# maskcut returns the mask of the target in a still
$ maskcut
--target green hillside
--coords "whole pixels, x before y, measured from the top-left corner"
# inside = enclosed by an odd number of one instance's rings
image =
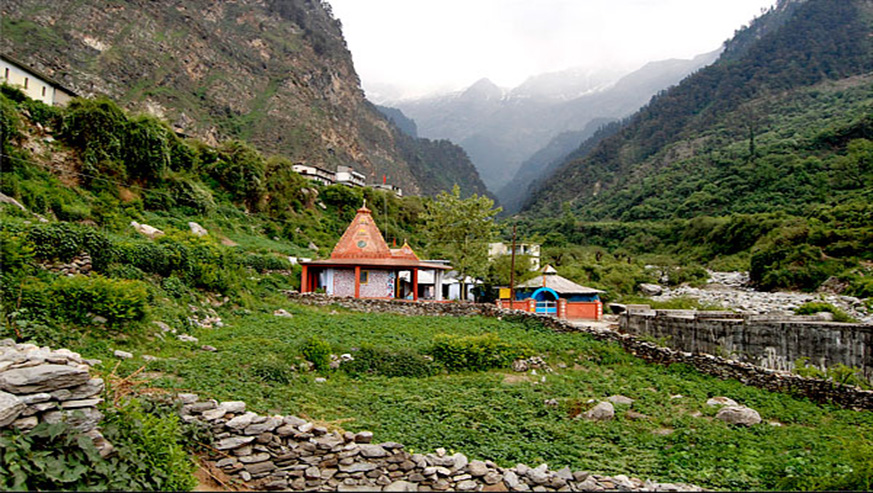
[[[709,263],[726,255],[741,254],[734,267],[752,269],[753,279],[761,288],[814,288],[832,274],[849,276],[873,256],[870,239],[873,222],[873,41],[873,3],[864,0],[840,2],[811,0],[804,2],[784,2],[737,34],[720,60],[659,95],[626,122],[623,128],[585,153],[564,163],[530,198],[523,212],[533,231],[562,234],[555,241],[607,243],[640,252],[669,253]],[[726,224],[745,224],[755,226],[724,236]],[[564,230],[551,227],[553,221],[563,222]],[[590,231],[611,231],[606,237]]]

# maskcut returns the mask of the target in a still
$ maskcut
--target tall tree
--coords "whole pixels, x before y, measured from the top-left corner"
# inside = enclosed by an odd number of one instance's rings
[[[429,248],[431,253],[445,256],[452,264],[462,281],[467,276],[480,277],[487,273],[488,263],[488,245],[497,231],[495,216],[503,209],[494,207],[494,202],[490,198],[474,194],[466,199],[461,199],[459,186],[455,185],[450,193],[443,191],[428,203],[424,215],[426,235],[430,243]],[[466,285],[462,282],[462,298],[466,298]]]

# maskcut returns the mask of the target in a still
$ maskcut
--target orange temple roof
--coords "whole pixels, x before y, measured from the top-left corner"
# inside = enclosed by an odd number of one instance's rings
[[[318,266],[322,265],[347,266],[424,268],[428,269],[451,270],[450,266],[425,262],[421,261],[406,241],[400,249],[390,249],[375,223],[370,211],[366,206],[362,206],[334,248],[328,260],[306,262],[302,264]]]

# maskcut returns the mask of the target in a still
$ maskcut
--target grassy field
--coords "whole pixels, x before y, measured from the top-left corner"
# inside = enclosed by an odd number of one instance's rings
[[[226,310],[223,328],[193,330],[199,343],[131,338],[114,347],[135,352],[137,358],[123,362],[118,373],[132,372],[143,365],[142,353],[161,358],[146,365],[145,373],[156,387],[194,392],[221,400],[244,400],[258,413],[292,413],[352,431],[371,430],[379,441],[399,441],[416,451],[431,451],[440,446],[509,467],[518,462],[610,474],[625,474],[662,481],[687,482],[718,489],[808,489],[869,487],[873,465],[873,413],[844,410],[709,377],[679,364],[668,367],[647,364],[614,345],[602,343],[584,334],[555,334],[539,326],[482,318],[409,317],[355,313],[336,308],[306,308],[276,298],[265,301],[260,311]],[[473,335],[495,332],[503,342],[525,346],[544,358],[553,371],[517,373],[509,369],[445,373],[423,378],[352,375],[342,370],[292,371],[290,366],[301,367],[303,344],[314,335],[330,344],[332,352],[355,354],[357,348],[370,346],[411,353],[427,353],[438,334]],[[713,418],[717,410],[704,405],[708,397],[724,395],[759,411],[764,423],[750,428],[731,427]],[[599,423],[571,418],[615,393],[635,399],[631,406],[616,405],[616,419]],[[92,356],[112,360],[110,348],[102,343],[88,346]],[[294,315],[289,318],[273,316],[272,309],[282,307]],[[217,353],[198,349],[203,343],[216,347]],[[630,410],[646,416],[631,419]],[[544,403],[553,398],[557,406]]]

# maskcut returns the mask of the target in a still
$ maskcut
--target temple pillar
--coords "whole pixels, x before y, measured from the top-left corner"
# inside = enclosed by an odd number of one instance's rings
[[[442,293],[443,279],[443,270],[434,270],[435,288],[435,294],[434,299],[437,301],[442,301],[443,299]]]
[[[360,298],[360,283],[361,267],[359,266],[355,266],[355,283],[354,298]]]
[[[309,293],[308,276],[308,266],[303,265],[301,275],[301,282],[300,293]]]
[[[413,300],[416,301],[418,300],[418,269],[413,267],[412,272],[413,295]]]

